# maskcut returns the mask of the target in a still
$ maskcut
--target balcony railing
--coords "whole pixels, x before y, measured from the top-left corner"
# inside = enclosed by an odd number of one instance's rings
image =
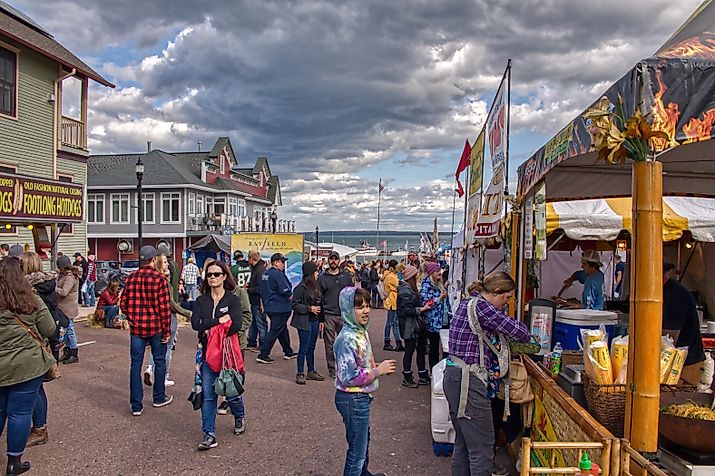
[[[61,121],[60,140],[62,145],[85,150],[87,149],[87,140],[86,125],[82,122],[68,117],[62,116]]]
[[[256,219],[246,216],[242,217],[223,214],[208,214],[206,215],[194,215],[189,217],[188,226],[188,231],[202,231],[226,234],[230,234],[242,232],[272,232],[272,224],[269,219]],[[295,222],[291,220],[278,219],[276,224],[277,232],[295,232]]]

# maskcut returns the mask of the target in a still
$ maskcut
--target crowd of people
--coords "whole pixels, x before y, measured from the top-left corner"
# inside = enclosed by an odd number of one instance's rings
[[[302,266],[303,279],[294,289],[285,273],[286,257],[276,252],[266,264],[258,251],[234,254],[233,266],[209,258],[200,269],[191,257],[181,272],[167,249],[145,246],[139,251],[140,268],[125,279],[123,289],[113,282],[100,294],[97,306],[108,325],[120,314],[128,320],[130,331],[130,414],[142,416],[144,385],[152,388],[152,407],[163,408],[175,400],[165,390],[174,384],[169,377],[172,353],[177,339],[177,315],[186,316],[197,335],[196,372],[192,403],[201,413],[201,438],[197,448],[202,451],[217,447],[216,415],[232,413],[234,435],[246,432],[246,410],[242,395],[218,396],[216,383],[223,370],[211,364],[211,355],[216,355],[216,333],[223,332],[224,343],[235,336],[243,352],[255,352],[258,364],[274,364],[271,354],[277,340],[285,360],[296,360],[296,385],[325,381],[326,377],[316,367],[315,353],[318,339],[322,337],[326,354],[327,374],[335,386],[335,405],[343,420],[348,447],[343,475],[372,475],[368,470],[370,406],[381,377],[397,371],[396,359],[376,363],[367,331],[371,308],[384,306],[387,311],[384,350],[402,352],[402,386],[414,388],[431,383],[431,370],[443,357],[447,357],[444,385],[457,438],[453,460],[454,474],[492,474],[494,431],[490,401],[495,397],[506,347],[502,338],[529,341],[527,328],[501,311],[516,285],[505,273],[496,273],[475,284],[453,315],[446,292],[446,271],[435,260],[420,261],[415,254],[400,262],[382,260],[355,266],[333,252],[324,261],[306,261]],[[94,258],[90,255],[83,268],[80,254],[73,264],[67,256],[57,258],[57,271],[44,271],[42,259],[34,253],[15,250],[0,261],[0,358],[0,421],[8,423],[8,475],[28,471],[29,463],[20,460],[26,447],[47,442],[48,401],[43,387],[56,362],[73,363],[78,361],[76,335],[73,322],[86,298],[82,294],[92,287]],[[449,327],[450,354],[441,354],[439,332]],[[292,348],[288,325],[298,330],[298,352]],[[237,369],[241,388],[246,378],[242,355]],[[417,377],[411,372],[416,359]]]

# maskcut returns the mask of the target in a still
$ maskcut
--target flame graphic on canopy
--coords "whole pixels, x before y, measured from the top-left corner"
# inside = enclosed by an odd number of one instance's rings
[[[708,32],[704,32],[701,36],[693,37],[686,39],[664,51],[656,55],[657,57],[672,58],[698,58],[702,59],[715,60],[715,34]]]
[[[679,145],[675,139],[678,121],[680,115],[679,106],[677,103],[670,102],[666,108],[662,99],[667,89],[662,80],[660,72],[656,72],[656,76],[659,86],[659,90],[655,95],[652,110],[653,121],[651,127],[652,131],[662,131],[668,135],[668,140],[657,138],[650,138],[650,148],[655,151],[660,151]]]
[[[681,143],[685,144],[702,141],[710,140],[712,128],[715,123],[715,109],[711,109],[703,114],[703,119],[695,118],[691,118],[688,123],[683,126],[683,132],[687,139]]]

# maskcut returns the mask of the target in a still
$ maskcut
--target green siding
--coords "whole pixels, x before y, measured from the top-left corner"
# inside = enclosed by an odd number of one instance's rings
[[[17,166],[19,174],[51,178],[52,174],[52,164],[54,151],[53,138],[53,104],[47,100],[49,94],[54,92],[54,81],[58,76],[58,64],[29,49],[19,47],[18,61],[19,67],[17,120],[0,116],[0,162]],[[0,35],[0,40],[14,46],[12,42]]]
[[[61,236],[58,242],[58,251],[62,252],[67,255],[71,255],[78,251],[84,254],[88,249],[86,220],[81,223],[73,225],[73,235]],[[87,168],[86,163],[70,160],[58,158],[58,174],[63,175],[72,175],[74,183],[86,184],[87,176]],[[86,198],[85,200],[85,208],[86,206]]]

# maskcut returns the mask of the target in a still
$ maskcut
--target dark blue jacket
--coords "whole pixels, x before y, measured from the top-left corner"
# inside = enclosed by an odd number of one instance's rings
[[[292,312],[292,304],[290,300],[292,293],[292,286],[285,273],[275,268],[270,268],[263,273],[259,285],[259,290],[264,306],[265,312],[269,314],[288,313]]]

